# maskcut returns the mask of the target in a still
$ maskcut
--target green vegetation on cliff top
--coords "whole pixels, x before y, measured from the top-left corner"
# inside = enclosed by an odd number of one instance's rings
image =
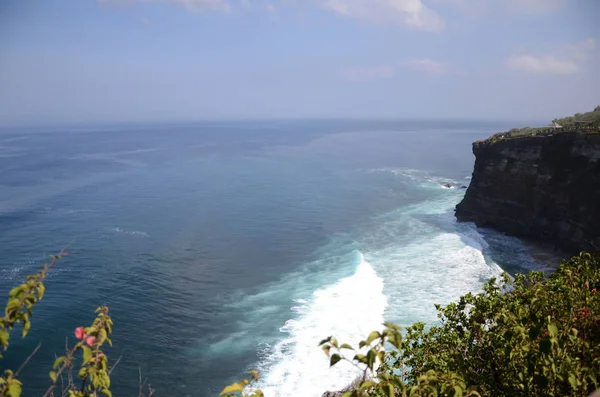
[[[577,113],[573,116],[569,116],[552,120],[552,124],[556,123],[561,128],[555,128],[554,126],[540,127],[534,127],[514,128],[507,132],[501,132],[493,135],[485,141],[490,142],[494,142],[505,139],[539,136],[545,136],[578,131],[592,133],[600,133],[600,106],[597,106],[593,111],[582,113]]]

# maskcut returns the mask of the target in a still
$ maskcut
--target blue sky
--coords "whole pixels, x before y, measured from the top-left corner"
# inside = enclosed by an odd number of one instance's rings
[[[290,117],[453,118],[545,120],[591,109],[600,103],[600,0],[63,0],[2,0],[0,7],[0,125],[25,124]]]

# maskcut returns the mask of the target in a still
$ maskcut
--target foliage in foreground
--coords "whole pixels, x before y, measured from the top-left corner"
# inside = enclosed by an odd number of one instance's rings
[[[401,331],[397,325],[386,323],[382,332],[374,331],[356,348],[330,337],[319,343],[333,366],[344,359],[361,368],[364,374],[356,389],[344,393],[343,397],[379,396],[585,396],[597,389],[600,372],[600,274],[600,258],[583,253],[563,263],[548,279],[541,272],[530,272],[528,276],[518,274],[514,280],[505,274],[501,280],[490,280],[480,294],[468,294],[446,307],[436,306],[441,324],[429,329],[422,323],[417,323]],[[224,389],[222,395],[228,397],[241,395],[261,397],[261,391],[244,395],[247,380]]]
[[[374,331],[356,347],[339,343],[333,336],[321,341],[320,345],[333,366],[345,359],[359,368],[363,374],[353,389],[344,393],[343,397],[376,396],[561,396],[567,395],[586,396],[598,387],[600,369],[600,258],[583,252],[560,265],[556,272],[546,279],[541,272],[530,272],[528,276],[518,274],[514,280],[504,273],[501,280],[490,280],[479,294],[468,294],[448,306],[436,306],[441,323],[429,329],[421,322],[404,329],[387,322],[382,332]],[[44,396],[94,397],[102,395],[110,396],[110,373],[118,361],[111,367],[102,349],[105,343],[111,345],[112,322],[107,307],[101,306],[96,311],[97,316],[90,327],[75,327],[77,343],[62,356],[57,358],[49,374],[49,386]],[[44,281],[49,270],[67,253],[63,251],[36,274],[28,276],[24,283],[11,290],[4,315],[0,320],[0,344],[5,352],[8,347],[12,331],[22,323],[21,336],[25,337],[31,326],[32,307],[42,299],[45,290]],[[18,378],[20,372],[36,352],[37,347],[16,372],[8,369],[0,377],[0,396],[19,397],[22,393],[22,385]],[[227,386],[220,395],[227,397],[264,397],[260,390],[248,392],[248,386],[259,377],[254,370],[249,379]],[[141,387],[139,397],[144,397]],[[149,397],[154,391],[149,387]]]
[[[49,375],[49,385],[43,396],[48,397],[55,395],[73,397],[112,396],[110,389],[110,375],[118,360],[111,368],[108,364],[108,360],[102,349],[105,343],[112,346],[112,342],[110,338],[113,323],[106,306],[101,306],[96,309],[96,317],[90,327],[79,326],[75,328],[74,337],[78,340],[72,348],[66,347],[65,355],[56,358]],[[61,259],[69,254],[64,250],[57,255],[50,255],[51,263],[45,263],[37,274],[27,276],[24,283],[12,289],[9,293],[9,297],[4,316],[0,320],[0,344],[4,352],[8,349],[12,330],[22,324],[21,335],[24,339],[31,327],[32,308],[43,298],[45,290],[44,282],[50,269]],[[0,397],[19,397],[22,393],[22,384],[18,378],[20,372],[40,348],[39,344],[17,371],[6,369],[0,377]],[[77,365],[77,357],[81,355],[81,363]],[[154,391],[149,387],[149,396]],[[139,397],[144,397],[141,389]],[[77,376],[72,375],[76,370]]]

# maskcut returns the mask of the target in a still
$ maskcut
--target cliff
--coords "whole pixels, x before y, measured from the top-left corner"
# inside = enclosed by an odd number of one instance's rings
[[[494,137],[490,139],[473,143],[473,152],[476,158],[472,179],[464,198],[456,207],[456,217],[461,221],[473,221],[479,226],[490,227],[516,236],[529,237],[554,244],[558,247],[573,252],[584,250],[600,250],[600,132],[563,132],[544,136],[528,135],[510,139]]]

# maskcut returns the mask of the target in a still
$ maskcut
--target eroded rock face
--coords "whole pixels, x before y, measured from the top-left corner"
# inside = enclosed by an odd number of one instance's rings
[[[473,221],[479,226],[491,227],[512,235],[529,237],[552,243],[561,248],[575,253],[581,250],[600,250],[600,133],[566,133],[551,136],[479,141],[472,144],[476,159],[471,182],[462,201],[456,208],[456,217],[462,221]]]
[[[328,392],[330,391],[323,393],[322,397],[341,397],[343,393],[341,392]]]

